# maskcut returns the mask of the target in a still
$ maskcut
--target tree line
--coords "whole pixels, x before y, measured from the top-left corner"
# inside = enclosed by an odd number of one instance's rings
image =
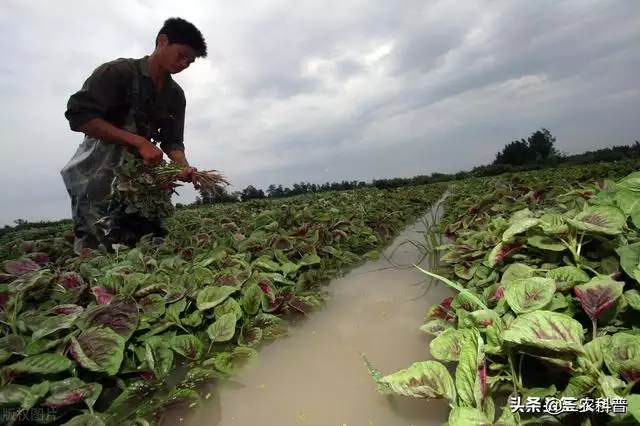
[[[567,165],[590,164],[623,160],[623,159],[640,157],[640,142],[636,141],[630,145],[619,145],[574,155],[559,152],[556,146],[556,139],[549,130],[544,127],[532,133],[529,137],[509,142],[495,156],[494,160],[491,164],[477,166],[470,170],[449,174],[435,172],[428,175],[421,175],[408,178],[375,179],[370,182],[352,181],[328,182],[321,184],[303,182],[295,183],[290,188],[282,185],[270,184],[266,190],[258,189],[251,184],[242,190],[230,192],[224,191],[213,194],[201,190],[194,204],[208,204],[245,201],[254,199],[286,197],[308,193],[347,190],[368,187],[385,189],[478,177],[484,177],[513,172],[539,169]]]
[[[542,128],[532,133],[528,138],[508,142],[496,155],[492,164],[477,166],[468,171],[462,171],[452,174],[434,172],[428,175],[420,175],[408,178],[375,179],[370,182],[355,181],[326,182],[322,184],[303,182],[296,183],[289,187],[273,184],[269,185],[266,190],[258,189],[252,184],[240,191],[226,192],[211,194],[201,190],[194,204],[208,204],[245,201],[255,199],[285,197],[309,193],[346,190],[369,187],[387,189],[463,179],[475,177],[483,177],[522,171],[527,171],[567,165],[582,165],[617,161],[633,158],[640,158],[640,142],[636,140],[632,145],[617,145],[607,148],[570,155],[558,151],[555,145],[556,139],[547,128]],[[23,219],[17,219],[14,226],[6,225],[0,229],[0,236],[11,230],[51,226],[51,222],[44,221],[36,222],[29,222]],[[72,223],[67,219],[56,223]],[[177,202],[176,207],[180,208],[186,206]]]

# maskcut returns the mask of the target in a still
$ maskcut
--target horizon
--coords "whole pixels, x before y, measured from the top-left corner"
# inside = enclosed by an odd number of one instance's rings
[[[457,3],[406,1],[403,8],[386,4],[374,5],[352,0],[323,5],[321,15],[310,0],[291,5],[282,1],[260,6],[254,1],[240,5],[218,2],[186,1],[178,5],[168,1],[105,2],[72,0],[61,5],[38,0],[26,3],[7,0],[1,20],[8,36],[0,44],[0,51],[11,60],[0,66],[0,82],[5,100],[1,119],[6,141],[0,163],[3,181],[0,227],[22,218],[29,221],[66,219],[71,216],[70,203],[59,172],[81,142],[82,134],[71,132],[64,117],[66,102],[98,64],[120,57],[140,57],[151,53],[156,33],[166,18],[177,15],[192,22],[202,31],[209,46],[209,55],[175,77],[187,95],[185,142],[188,160],[199,169],[217,169],[224,173],[238,191],[250,185],[265,190],[271,183],[288,187],[297,182],[365,181],[462,171],[490,163],[506,143],[526,137],[543,126],[557,138],[556,149],[571,154],[633,143],[640,133],[636,112],[640,106],[640,90],[634,70],[640,68],[640,27],[635,24],[635,4],[621,0],[604,3],[580,0],[511,2],[466,1]],[[196,191],[185,185],[173,202],[195,202]],[[50,45],[69,47],[51,50]]]

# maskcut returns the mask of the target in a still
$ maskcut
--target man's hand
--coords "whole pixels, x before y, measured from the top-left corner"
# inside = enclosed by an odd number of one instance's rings
[[[164,154],[162,150],[156,146],[146,139],[142,138],[138,145],[138,151],[142,157],[146,165],[151,166],[155,166],[159,164],[162,160]]]
[[[178,174],[178,179],[185,182],[191,182],[193,173],[197,172],[197,169],[194,167],[186,167]]]

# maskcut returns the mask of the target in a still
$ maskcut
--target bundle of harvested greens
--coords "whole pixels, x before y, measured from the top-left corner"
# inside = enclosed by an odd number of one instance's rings
[[[178,182],[178,178],[184,167],[180,165],[163,161],[160,165],[153,167],[146,166],[142,160],[131,154],[127,154],[124,164],[114,171],[115,177],[112,187],[112,194],[111,199],[117,203],[125,206],[125,213],[130,214],[136,213],[146,218],[153,219],[166,217],[173,213],[175,208],[172,203],[171,196],[177,193],[175,189],[183,185]],[[224,185],[230,184],[217,170],[197,171],[192,174],[192,184],[196,190],[201,190],[214,194],[222,190]]]

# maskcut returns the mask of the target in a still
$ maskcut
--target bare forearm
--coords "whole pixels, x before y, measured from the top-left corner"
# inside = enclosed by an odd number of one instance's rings
[[[167,154],[172,161],[176,163],[185,167],[189,167],[189,164],[186,158],[184,151],[180,150],[175,150],[167,152]]]
[[[106,142],[115,143],[126,145],[139,149],[145,140],[138,135],[121,129],[102,119],[96,118],[79,127],[80,131],[90,136]]]

